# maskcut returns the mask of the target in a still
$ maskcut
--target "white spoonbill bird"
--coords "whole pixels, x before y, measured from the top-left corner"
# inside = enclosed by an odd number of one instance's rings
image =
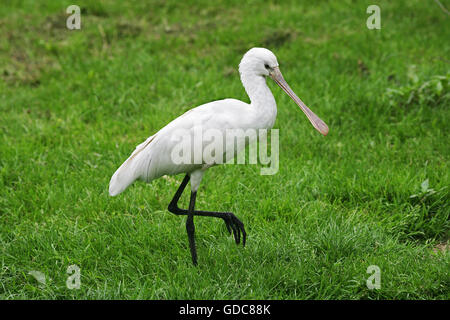
[[[171,122],[138,146],[126,161],[119,167],[110,180],[109,189],[109,195],[115,196],[122,192],[137,179],[149,182],[164,175],[186,174],[168,207],[169,211],[177,215],[187,215],[186,227],[193,264],[197,266],[197,255],[194,234],[195,230],[193,216],[203,216],[214,217],[223,219],[229,232],[233,232],[235,241],[239,245],[242,232],[242,242],[245,247],[246,237],[244,225],[233,213],[195,210],[196,194],[205,171],[216,163],[209,162],[202,158],[198,161],[180,163],[173,160],[173,151],[179,144],[179,131],[184,129],[184,135],[194,137],[195,131],[200,129],[204,132],[209,129],[224,132],[229,129],[256,130],[273,128],[277,111],[275,99],[266,83],[266,77],[270,77],[288,94],[307,116],[313,126],[323,135],[328,135],[328,126],[312,112],[297,96],[291,89],[281,74],[276,57],[270,50],[263,48],[251,48],[243,57],[239,65],[240,78],[251,102],[250,104],[234,99],[226,99],[207,103],[190,110]],[[190,202],[188,209],[179,209],[178,202],[189,180],[191,188]],[[234,156],[237,151],[234,143],[226,141],[223,150],[223,157],[227,159]],[[193,145],[194,153],[203,155],[202,149],[211,141],[204,138],[202,142]]]

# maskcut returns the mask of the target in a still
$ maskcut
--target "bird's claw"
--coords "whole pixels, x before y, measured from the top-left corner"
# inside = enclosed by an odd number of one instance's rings
[[[223,218],[225,222],[227,229],[229,233],[233,232],[236,244],[240,243],[241,232],[242,234],[243,246],[245,246],[246,240],[246,232],[244,226],[244,225],[233,213],[229,212],[225,214]]]

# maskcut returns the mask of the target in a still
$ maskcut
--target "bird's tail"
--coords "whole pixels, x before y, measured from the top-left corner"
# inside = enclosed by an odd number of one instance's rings
[[[118,168],[112,177],[110,181],[109,188],[109,196],[116,196],[122,192],[138,178],[134,172],[132,172],[131,167],[125,162]]]
[[[135,181],[140,178],[142,174],[143,162],[148,161],[144,155],[140,153],[147,147],[149,143],[153,140],[154,136],[151,136],[144,142],[136,147],[135,151],[131,155],[116,171],[113,175],[110,181],[109,188],[109,192],[110,196],[116,196],[122,192],[130,185]]]

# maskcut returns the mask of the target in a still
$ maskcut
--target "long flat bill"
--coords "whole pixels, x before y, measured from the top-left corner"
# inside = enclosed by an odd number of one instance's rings
[[[306,106],[303,102],[293,91],[288,84],[284,79],[278,67],[274,67],[270,74],[270,75],[275,82],[283,89],[300,108],[305,114],[315,129],[325,136],[328,134],[329,130],[328,126],[313,112]]]

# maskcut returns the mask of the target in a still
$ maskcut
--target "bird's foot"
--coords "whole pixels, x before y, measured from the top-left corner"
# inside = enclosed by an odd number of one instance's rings
[[[233,213],[229,212],[225,212],[223,217],[222,218],[224,221],[226,225],[227,229],[230,234],[233,232],[236,244],[240,244],[241,232],[242,234],[242,240],[243,246],[245,246],[246,240],[246,232],[244,226],[244,225]]]

